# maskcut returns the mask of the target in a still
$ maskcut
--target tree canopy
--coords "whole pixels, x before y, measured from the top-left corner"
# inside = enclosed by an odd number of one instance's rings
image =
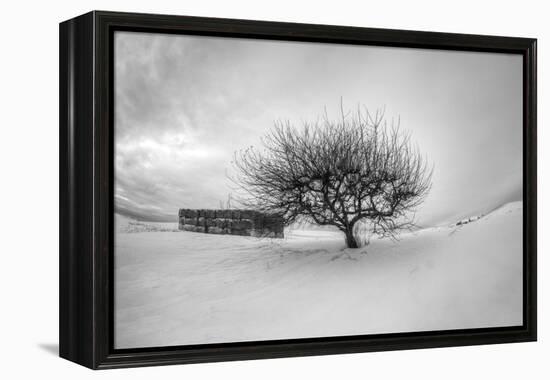
[[[262,138],[262,145],[260,149],[252,147],[236,152],[233,163],[238,173],[234,180],[247,196],[242,200],[247,206],[282,215],[286,224],[304,220],[323,225],[333,225],[345,233],[347,246],[353,248],[358,246],[355,229],[358,222],[367,223],[372,234],[394,237],[400,229],[411,227],[414,223],[414,209],[422,203],[430,189],[432,170],[428,168],[427,160],[421,155],[418,147],[412,144],[410,135],[400,130],[399,121],[388,124],[385,120],[383,110],[372,114],[365,108],[359,108],[354,112],[341,112],[340,120],[330,120],[325,112],[324,116],[313,122],[307,122],[297,128],[290,121],[277,122],[269,133]]]

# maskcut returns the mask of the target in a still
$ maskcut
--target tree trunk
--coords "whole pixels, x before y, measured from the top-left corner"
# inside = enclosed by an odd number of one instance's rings
[[[346,244],[348,248],[357,248],[359,247],[357,242],[353,234],[353,228],[350,228],[349,230],[345,232],[346,238]]]

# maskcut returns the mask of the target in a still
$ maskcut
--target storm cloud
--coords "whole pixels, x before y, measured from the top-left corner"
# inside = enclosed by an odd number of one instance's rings
[[[420,224],[437,224],[490,209],[508,201],[522,198],[522,58],[518,55],[289,42],[128,32],[115,32],[115,202],[117,212],[140,220],[175,221],[178,208],[216,208],[236,191],[230,180],[234,151],[261,144],[259,139],[272,127],[275,120],[290,120],[298,128],[302,122],[315,119],[327,109],[328,115],[337,118],[341,97],[345,107],[351,109],[361,105],[374,109],[384,107],[388,119],[400,117],[402,128],[408,131],[434,167],[433,188],[417,217]]]

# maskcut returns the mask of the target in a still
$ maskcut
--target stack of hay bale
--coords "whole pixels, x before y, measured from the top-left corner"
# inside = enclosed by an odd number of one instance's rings
[[[231,209],[226,210],[200,209],[179,209],[179,230],[197,232],[216,234],[226,234],[246,236],[280,238],[284,238],[284,224],[283,220],[279,215],[263,213],[258,211]]]

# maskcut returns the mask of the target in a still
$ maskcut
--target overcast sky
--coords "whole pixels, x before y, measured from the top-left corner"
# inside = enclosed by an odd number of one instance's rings
[[[260,137],[272,127],[275,120],[291,120],[298,128],[302,121],[313,120],[327,107],[330,116],[336,117],[342,96],[345,108],[356,108],[359,103],[372,110],[385,106],[387,118],[400,116],[402,129],[409,131],[421,150],[435,166],[432,190],[416,216],[420,225],[439,224],[491,209],[505,202],[522,198],[522,58],[518,55],[272,41],[123,32],[116,32],[115,37],[115,201],[117,212],[142,220],[175,220],[179,208],[217,208],[234,191],[228,178],[233,152],[251,145],[258,146]]]

